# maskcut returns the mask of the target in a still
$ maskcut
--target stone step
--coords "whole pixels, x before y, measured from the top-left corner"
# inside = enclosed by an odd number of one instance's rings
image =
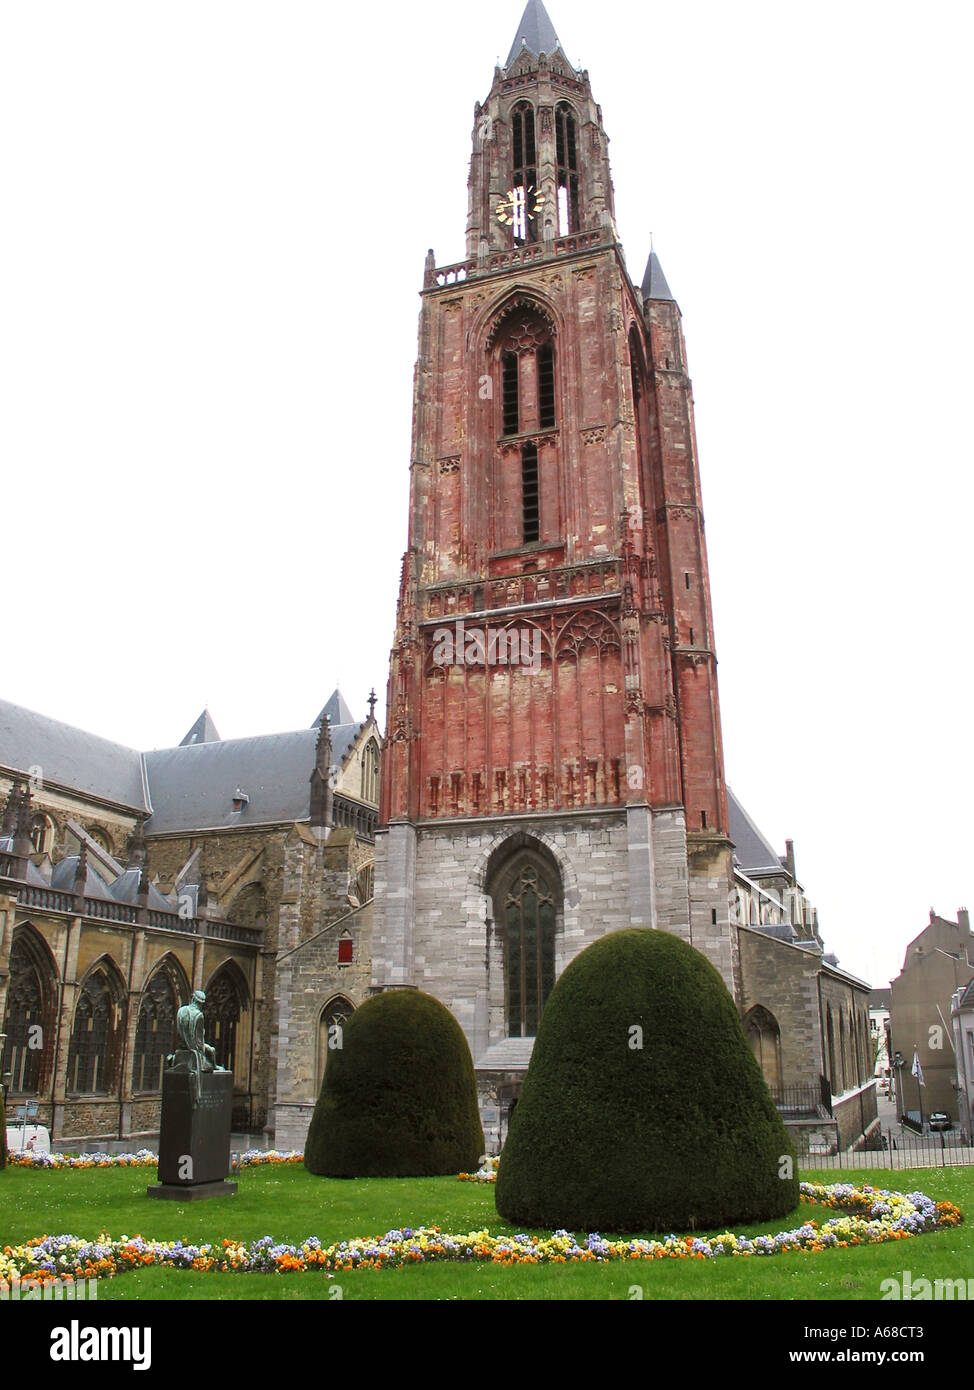
[[[476,1059],[476,1069],[481,1070],[526,1070],[530,1060],[535,1040],[532,1036],[528,1038],[508,1038],[492,1045]]]

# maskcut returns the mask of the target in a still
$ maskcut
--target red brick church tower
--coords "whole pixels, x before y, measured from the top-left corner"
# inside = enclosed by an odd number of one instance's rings
[[[494,1129],[526,1066],[543,1002],[567,962],[600,934],[630,926],[657,926],[704,950],[736,993],[736,939],[727,918],[731,871],[710,596],[690,387],[679,311],[653,253],[640,288],[629,277],[616,231],[606,132],[585,71],[571,68],[541,0],[529,0],[505,68],[498,68],[485,104],[475,106],[465,261],[443,268],[427,257],[415,378],[409,529],[391,663],[376,859],[373,983],[377,987],[416,986],[440,997],[464,1025],[483,1086],[485,1123]]]

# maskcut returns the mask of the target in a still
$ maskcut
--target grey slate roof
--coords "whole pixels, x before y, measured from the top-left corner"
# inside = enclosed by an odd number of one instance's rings
[[[288,822],[309,816],[309,780],[315,761],[317,730],[309,729],[288,733],[183,746],[146,753],[146,765],[155,809],[145,828],[148,835],[177,831]],[[250,799],[240,812],[234,812],[232,802],[238,786]]]
[[[728,805],[729,835],[735,846],[734,859],[745,873],[772,870],[779,873],[783,871],[780,857],[775,852],[773,848],[745,811],[728,786]]]
[[[193,727],[206,737],[171,748],[143,754],[0,700],[0,766],[27,777],[31,766],[40,766],[44,778],[106,801],[119,803],[148,816],[145,825],[147,834],[181,832],[237,825],[279,824],[309,818],[309,779],[314,768],[320,717],[310,729],[243,739],[221,740],[206,709]],[[337,689],[321,713],[329,713],[333,763],[340,768],[361,728]],[[250,799],[241,812],[233,812],[232,800],[239,786]],[[61,865],[71,863],[71,882],[56,885],[69,892],[73,881],[73,858],[61,860]],[[94,881],[90,896],[101,896]],[[152,899],[152,907],[165,905]]]
[[[70,787],[100,799],[145,811],[149,808],[144,782],[142,758],[140,753],[5,701],[0,701],[0,765],[27,776],[31,766],[39,766],[46,781]]]
[[[668,285],[656,252],[651,250],[642,282],[641,289],[644,299],[651,300],[664,300],[675,301]]]
[[[510,67],[524,46],[531,54],[536,56],[543,52],[548,55],[553,54],[556,49],[563,49],[552,22],[541,0],[528,0],[505,66]]]
[[[61,892],[72,892],[78,864],[79,855],[75,854],[64,857],[52,868],[50,887]],[[113,897],[110,887],[91,865],[86,864],[85,897],[110,901]]]
[[[310,777],[315,764],[318,724],[310,728],[286,733],[181,746],[144,754],[154,810],[145,827],[147,835],[223,827],[286,823],[309,817]],[[362,726],[352,722],[331,726],[332,762],[339,768]],[[232,801],[238,786],[250,799],[240,812],[234,812]]]
[[[118,901],[134,905],[137,901],[140,873],[138,869],[132,868],[124,871],[110,886],[111,895]],[[153,883],[148,882],[148,907],[154,910],[173,911],[173,904],[160,893]]]
[[[180,746],[185,746],[200,743],[219,741],[220,737],[208,709],[204,708],[202,713],[181,741]]]

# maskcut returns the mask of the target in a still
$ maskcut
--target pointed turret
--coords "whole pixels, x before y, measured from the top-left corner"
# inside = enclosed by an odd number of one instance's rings
[[[557,49],[564,51],[550,18],[541,0],[528,0],[505,66],[510,67],[524,47],[534,56],[544,53],[550,55]]]
[[[675,302],[655,251],[651,251],[647,264],[641,288],[644,300],[666,300]]]
[[[180,747],[203,743],[216,742],[221,740],[208,709],[204,708],[197,720],[180,742]]]
[[[316,748],[315,766],[310,778],[310,824],[313,829],[325,830],[331,826],[332,816],[332,793],[333,789],[332,746],[329,717],[324,711],[320,717],[319,732]]]
[[[355,717],[337,687],[317,717],[312,727],[319,726],[326,717],[332,727],[356,723]]]

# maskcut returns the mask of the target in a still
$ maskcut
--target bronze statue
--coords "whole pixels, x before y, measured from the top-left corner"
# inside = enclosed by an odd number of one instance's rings
[[[176,1018],[177,1033],[185,1049],[196,1055],[199,1072],[225,1070],[216,1065],[214,1048],[206,1043],[204,1037],[204,1016],[202,1007],[205,1003],[205,993],[201,990],[196,990],[188,1004],[179,1008]]]
[[[196,990],[189,1003],[180,1007],[176,1016],[176,1028],[181,1047],[167,1057],[167,1068],[179,1071],[189,1071],[192,1075],[192,1102],[194,1106],[199,1104],[201,1091],[200,1078],[205,1072],[223,1072],[227,1070],[216,1063],[214,1048],[205,1042],[203,1006],[205,1002],[205,993],[201,990]]]

